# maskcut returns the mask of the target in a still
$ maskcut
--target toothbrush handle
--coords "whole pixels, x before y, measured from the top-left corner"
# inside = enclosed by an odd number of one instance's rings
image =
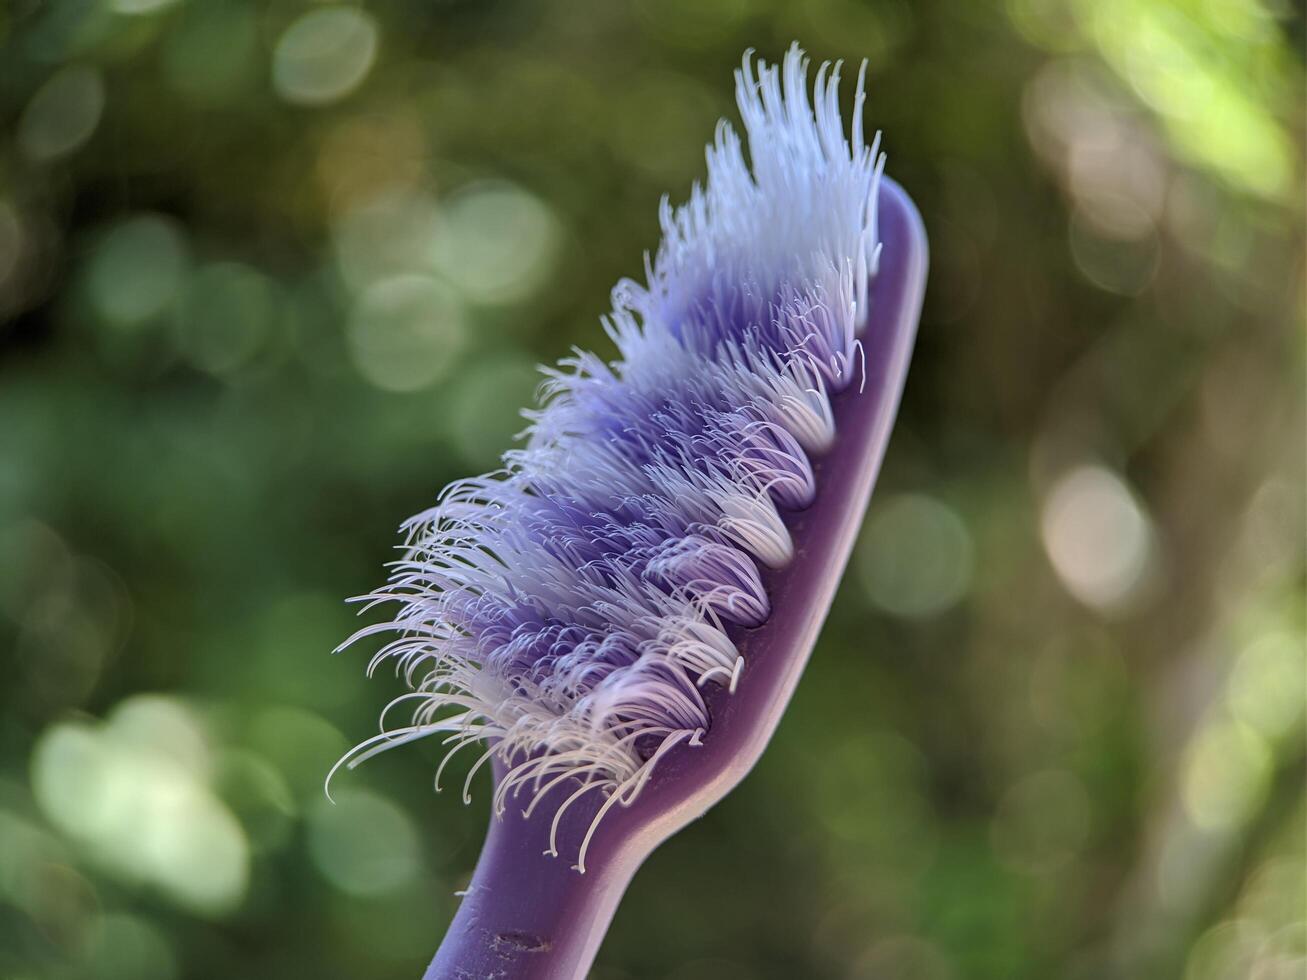
[[[589,863],[584,875],[574,869],[567,853],[551,858],[542,853],[548,845],[549,810],[545,818],[525,819],[512,806],[502,818],[491,817],[489,830],[471,882],[441,945],[424,976],[424,980],[584,980],[622,896],[640,862],[613,856]]]

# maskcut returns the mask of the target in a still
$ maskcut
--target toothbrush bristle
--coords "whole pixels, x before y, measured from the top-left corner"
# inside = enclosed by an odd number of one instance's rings
[[[830,398],[858,382],[868,283],[877,264],[876,199],[883,158],[862,136],[863,76],[858,78],[852,133],[846,137],[837,99],[839,66],[821,66],[809,101],[806,58],[796,44],[778,67],[755,62],[749,52],[735,78],[748,149],[725,122],[707,152],[708,178],[683,207],[661,206],[662,242],[643,286],[624,279],[613,292],[613,310],[603,323],[620,356],[610,363],[581,350],[546,372],[541,407],[530,412],[526,446],[505,453],[503,470],[451,484],[433,508],[407,521],[404,554],[387,585],[365,600],[396,603],[394,619],[359,632],[397,634],[372,661],[394,659],[413,687],[413,722],[364,742],[345,760],[354,763],[401,742],[442,733],[450,756],[469,745],[481,747],[472,774],[496,754],[504,765],[493,803],[500,813],[519,794],[527,807],[571,776],[581,780],[554,817],[587,792],[602,793],[608,806],[634,800],[661,756],[676,745],[712,739],[712,722],[702,691],[748,683],[748,668],[731,637],[767,622],[770,606],[760,569],[786,566],[795,552],[785,514],[809,506],[817,489],[811,460],[838,447]]]

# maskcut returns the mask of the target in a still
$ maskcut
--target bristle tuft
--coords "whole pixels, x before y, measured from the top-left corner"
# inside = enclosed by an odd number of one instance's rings
[[[867,317],[867,286],[877,263],[876,194],[882,164],[878,138],[864,145],[861,118],[865,69],[859,73],[852,134],[846,138],[838,104],[839,67],[821,66],[810,102],[806,59],[796,44],[778,68],[746,56],[735,77],[750,163],[734,130],[723,122],[707,152],[708,180],[680,209],[662,202],[662,246],[646,265],[647,283],[619,282],[604,328],[620,353],[610,364],[580,350],[546,371],[524,447],[505,453],[503,470],[450,484],[436,505],[405,523],[405,550],[387,585],[362,601],[397,603],[394,620],[362,629],[354,639],[392,630],[396,635],[373,659],[393,658],[419,702],[411,724],[365,741],[346,758],[351,765],[396,744],[443,733],[450,757],[475,742],[483,746],[463,785],[465,799],[476,771],[496,755],[505,765],[493,799],[496,813],[524,794],[528,813],[555,786],[570,786],[550,828],[553,854],[562,813],[593,791],[605,798],[576,858],[581,871],[595,823],[613,806],[632,803],[666,751],[713,737],[704,690],[747,683],[748,668],[731,635],[763,625],[771,612],[761,569],[784,567],[795,553],[785,514],[810,506],[817,490],[811,460],[836,444],[830,397],[861,381],[862,355],[858,334]]]

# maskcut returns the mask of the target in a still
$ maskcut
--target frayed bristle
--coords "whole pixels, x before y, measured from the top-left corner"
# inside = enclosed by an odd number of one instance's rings
[[[763,626],[771,610],[761,571],[786,566],[795,552],[784,513],[808,507],[817,492],[811,458],[830,450],[836,439],[830,398],[858,381],[868,288],[877,261],[876,198],[882,163],[877,141],[864,145],[860,118],[863,77],[859,76],[852,137],[846,138],[837,105],[838,67],[821,66],[809,102],[806,57],[794,45],[780,69],[746,57],[735,79],[751,165],[735,132],[723,122],[707,155],[709,180],[678,210],[662,204],[663,240],[644,285],[619,282],[604,326],[620,354],[611,364],[580,351],[545,372],[541,407],[530,412],[526,446],[506,453],[503,470],[449,485],[434,508],[407,522],[405,550],[387,586],[363,600],[398,604],[394,620],[359,631],[358,638],[390,630],[399,635],[373,659],[392,658],[413,687],[418,706],[411,723],[359,745],[343,762],[355,763],[396,744],[443,732],[451,755],[472,744],[483,745],[472,773],[496,754],[505,765],[493,799],[497,813],[521,796],[528,812],[550,789],[575,780],[554,817],[551,847],[563,812],[591,792],[605,797],[596,817],[634,800],[666,751],[713,737],[704,689],[747,683],[748,666],[731,637],[735,630]],[[577,857],[582,871],[588,834]]]

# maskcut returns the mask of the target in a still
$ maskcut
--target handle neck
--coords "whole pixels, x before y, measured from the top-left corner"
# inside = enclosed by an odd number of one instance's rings
[[[553,810],[544,806],[527,819],[513,806],[501,817],[491,816],[488,834],[470,885],[424,980],[464,980],[499,977],[521,980],[581,980],[586,976],[609,924],[640,860],[613,854],[596,855],[583,874],[574,869],[567,851],[556,857],[545,856]],[[573,824],[559,839],[573,840],[575,827],[590,808],[577,805],[578,814],[568,813],[563,824]]]

